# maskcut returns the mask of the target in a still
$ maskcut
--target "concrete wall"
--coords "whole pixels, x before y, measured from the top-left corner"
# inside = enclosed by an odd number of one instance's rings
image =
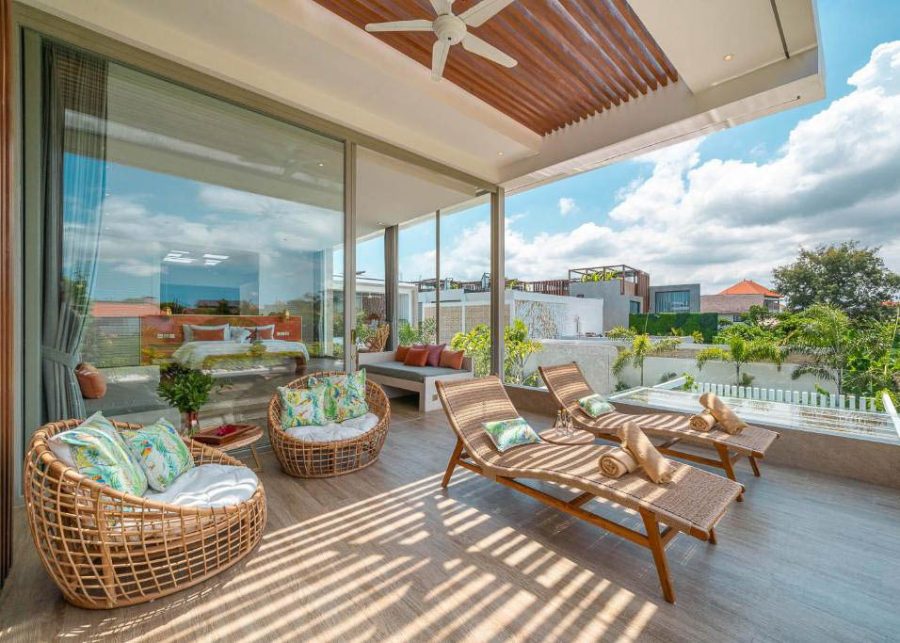
[[[700,284],[695,283],[693,284],[684,284],[661,286],[651,286],[649,290],[650,306],[649,312],[653,313],[664,312],[700,312],[701,308],[701,303]],[[668,310],[664,311],[657,310],[656,305],[656,292],[689,291],[689,310],[685,311],[672,311]]]
[[[626,289],[626,295],[621,295],[621,282],[615,279],[610,281],[588,282],[574,282],[569,285],[571,296],[593,299],[602,299],[604,303],[603,312],[603,331],[607,331],[617,326],[628,327],[630,311],[630,301],[639,302],[643,313],[643,298],[629,295]],[[633,288],[633,284],[626,283],[626,288]]]
[[[747,312],[752,305],[764,305],[765,297],[762,295],[754,295],[705,295],[701,297],[701,312],[710,312],[728,315],[738,314]]]
[[[542,340],[543,350],[530,356],[526,364],[526,373],[536,370],[538,366],[547,365],[556,365],[573,361],[578,363],[590,384],[595,391],[605,394],[611,392],[615,386],[615,379],[611,373],[611,367],[617,356],[617,350],[616,345],[610,342],[591,340]]]
[[[718,362],[707,362],[701,371],[697,367],[694,357],[647,357],[644,366],[644,385],[651,386],[659,383],[663,375],[674,372],[679,376],[686,372],[700,381],[727,384],[734,384],[735,373],[733,364]],[[796,364],[784,363],[780,370],[772,363],[750,363],[741,370],[754,376],[753,385],[767,388],[815,391],[816,380],[813,376],[805,375],[796,380],[791,380],[791,373],[797,368]],[[640,372],[636,369],[627,366],[618,379],[630,386],[640,385]],[[837,392],[832,383],[819,382],[819,386],[830,392]]]

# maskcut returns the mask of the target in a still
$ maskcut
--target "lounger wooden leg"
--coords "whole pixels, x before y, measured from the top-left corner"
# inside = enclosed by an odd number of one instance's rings
[[[717,539],[716,535],[715,530],[713,527],[712,529],[710,529],[708,542],[713,545],[717,545]]]
[[[750,463],[755,477],[760,477],[761,475],[757,460],[754,456],[747,456]]]
[[[665,553],[665,547],[660,536],[659,525],[655,515],[650,512],[640,511],[643,520],[649,543],[649,547],[652,553],[657,570],[663,594],[666,601],[673,604],[675,603],[675,593],[670,579],[667,559]]]
[[[462,453],[464,446],[462,440],[458,439],[452,455],[449,462],[441,483],[442,488],[447,488],[453,472]]]
[[[725,472],[727,477],[731,480],[737,482],[737,481],[727,447],[720,444],[716,444],[716,449],[720,458],[720,463]],[[737,498],[737,502],[743,502],[743,492]]]

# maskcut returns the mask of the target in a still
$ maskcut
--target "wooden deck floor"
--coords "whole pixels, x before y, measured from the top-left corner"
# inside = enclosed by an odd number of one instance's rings
[[[42,569],[20,513],[13,572],[0,598],[0,640],[302,640],[343,641],[376,639],[411,640],[744,640],[853,641],[896,640],[900,627],[900,495],[897,491],[785,468],[764,465],[762,480],[753,479],[748,468],[738,470],[748,489],[745,503],[734,506],[719,526],[717,547],[679,535],[667,551],[679,602],[673,607],[662,600],[650,552],[468,472],[457,473],[448,491],[440,490],[439,480],[454,442],[440,412],[422,416],[406,402],[395,405],[395,419],[379,464],[346,477],[312,481],[296,480],[281,473],[271,453],[264,456],[270,522],[260,548],[245,562],[201,586],[147,605],[112,611],[88,611],[68,606]],[[627,516],[629,526],[638,527],[640,518]]]

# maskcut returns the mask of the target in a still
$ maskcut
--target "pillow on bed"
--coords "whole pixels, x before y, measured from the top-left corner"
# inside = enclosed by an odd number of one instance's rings
[[[251,332],[250,341],[265,341],[274,340],[274,334],[275,324],[263,326],[258,326],[252,329]]]
[[[428,353],[426,348],[411,347],[408,352],[403,362],[404,365],[420,367],[424,367],[427,362]]]
[[[532,444],[541,442],[540,438],[525,420],[521,417],[498,421],[484,422],[482,426],[494,444],[498,451],[503,452],[513,447],[526,444]]]
[[[194,461],[188,448],[173,425],[161,417],[157,422],[137,429],[122,429],[120,433],[131,453],[140,464],[150,488],[159,492],[165,491],[178,477],[195,466]]]
[[[438,367],[440,363],[440,358],[443,351],[447,344],[428,344],[426,347],[427,355],[426,364],[427,366]]]
[[[444,350],[441,354],[439,364],[440,367],[449,368],[457,370],[463,369],[462,368],[464,357],[464,351],[458,351]]]
[[[600,415],[614,411],[614,406],[606,400],[606,398],[598,394],[594,394],[580,398],[578,401],[579,406],[590,416],[594,418],[599,417]]]
[[[252,334],[250,330],[246,328],[240,327],[230,327],[230,340],[239,343],[247,343]]]
[[[325,401],[326,389],[325,385],[321,384],[307,388],[276,387],[282,404],[281,418],[281,428],[286,429],[300,426],[325,425],[328,421],[325,412]]]
[[[227,328],[212,328],[192,327],[192,333],[193,341],[226,341]]]
[[[230,328],[229,324],[225,324],[216,326],[209,326],[197,325],[183,324],[183,333],[185,342],[198,341],[207,341],[205,340],[201,340],[195,336],[195,331],[199,330],[204,331],[215,331],[222,330],[223,339],[226,339],[230,337]]]

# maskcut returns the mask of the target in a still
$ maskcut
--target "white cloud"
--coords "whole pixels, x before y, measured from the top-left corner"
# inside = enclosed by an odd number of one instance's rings
[[[605,226],[591,221],[566,232],[525,237],[517,228],[522,221],[507,223],[507,275],[525,280],[564,277],[570,267],[624,263],[650,271],[653,283],[701,282],[705,292],[713,292],[745,277],[769,284],[772,267],[793,260],[799,247],[856,239],[866,244],[882,246],[881,254],[894,271],[900,268],[900,40],[875,47],[868,63],[847,80],[855,89],[795,126],[781,150],[769,161],[710,159],[700,163],[701,138],[659,150],[636,161],[649,165],[649,173],[621,189]],[[461,279],[480,275],[489,239],[485,225],[464,235],[452,252],[443,252],[444,272]],[[477,260],[478,270],[468,269]]]
[[[573,212],[577,212],[578,208],[575,199],[568,197],[561,197],[558,202],[558,206],[560,215],[565,216]]]

